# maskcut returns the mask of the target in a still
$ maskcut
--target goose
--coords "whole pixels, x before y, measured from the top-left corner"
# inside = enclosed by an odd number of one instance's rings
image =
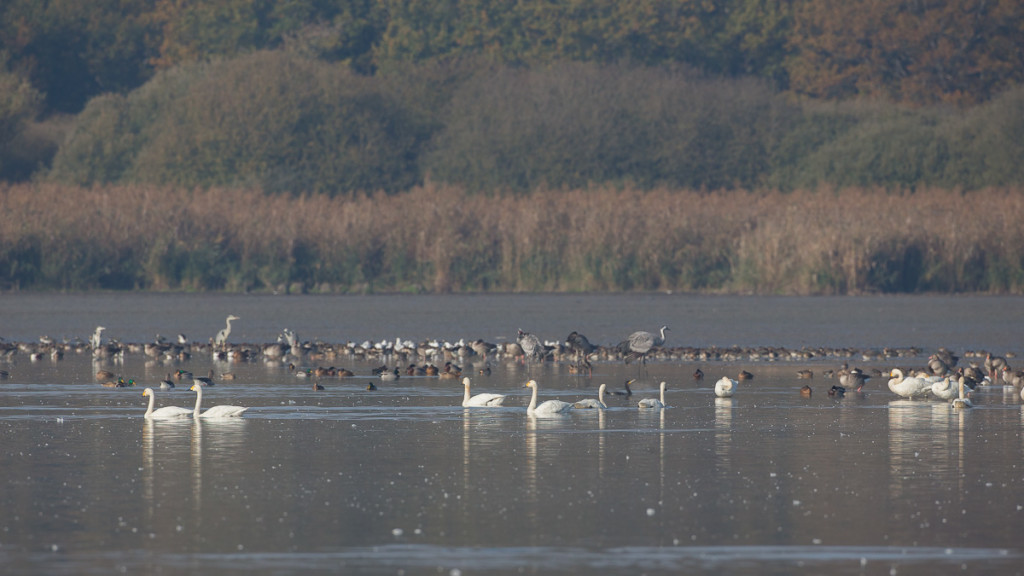
[[[970,400],[966,397],[964,389],[965,387],[965,377],[961,375],[958,378],[958,397],[951,402],[951,408],[960,409],[969,408],[973,406]]]
[[[716,396],[721,398],[732,397],[735,391],[738,382],[726,376],[724,376],[716,382],[714,391]]]
[[[481,393],[471,397],[470,392],[471,381],[469,377],[464,377],[462,381],[464,388],[464,396],[462,404],[463,407],[479,407],[502,406],[506,398],[505,395],[490,393]]]
[[[603,397],[606,393],[607,384],[600,384],[598,391],[598,399],[589,398],[583,399],[576,402],[573,405],[575,409],[606,409],[607,405],[603,402]]]
[[[204,412],[200,414],[200,410],[202,399],[202,394],[203,384],[196,383],[189,389],[197,394],[195,407],[193,413],[193,418],[201,418],[239,417],[249,408],[245,407],[228,405],[220,405],[209,408]]]
[[[172,419],[187,418],[192,416],[193,411],[188,409],[176,406],[169,406],[154,410],[155,400],[155,392],[150,388],[146,388],[143,393],[144,397],[149,397],[148,407],[144,415],[145,419]]]
[[[638,408],[653,408],[658,409],[666,407],[665,398],[666,382],[662,381],[660,384],[660,399],[648,398],[643,399],[638,402]]]
[[[536,380],[529,380],[525,386],[533,388],[532,393],[531,401],[527,408],[527,414],[533,416],[544,416],[562,414],[567,413],[574,408],[572,404],[558,400],[548,400],[537,406],[538,386]]]
[[[891,378],[888,382],[888,387],[892,392],[905,398],[911,399],[919,397],[926,397],[931,391],[931,383],[920,378],[912,377],[905,377],[901,369],[893,368],[890,373]]]

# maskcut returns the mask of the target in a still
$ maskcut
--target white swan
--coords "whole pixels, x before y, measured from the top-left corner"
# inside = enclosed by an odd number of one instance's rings
[[[973,406],[972,402],[966,397],[964,389],[965,385],[965,376],[959,376],[958,381],[958,397],[951,402],[951,408],[958,409],[969,408]]]
[[[600,384],[598,391],[598,397],[596,400],[592,398],[588,398],[577,401],[573,405],[575,409],[606,409],[607,406],[603,400],[603,396],[605,395],[607,386],[606,384]]]
[[[735,391],[738,382],[726,376],[724,376],[715,383],[715,394],[717,397],[724,398],[732,397]]]
[[[208,418],[237,417],[241,416],[248,408],[244,407],[228,405],[220,405],[212,407],[201,414],[200,409],[202,398],[202,390],[203,386],[199,384],[195,384],[189,389],[197,393],[196,402],[193,414],[193,418]]]
[[[638,402],[638,408],[666,408],[665,399],[666,382],[662,381],[660,384],[660,399],[648,398],[643,399]]]
[[[891,391],[896,394],[909,399],[926,397],[931,391],[931,383],[923,379],[915,377],[905,377],[901,369],[896,368],[891,370],[890,374],[891,378],[888,382],[888,386]]]
[[[170,419],[187,418],[192,416],[193,411],[188,409],[176,406],[169,406],[154,410],[155,400],[155,392],[150,388],[146,388],[143,393],[144,397],[148,396],[149,400],[148,407],[144,415],[145,419]]]
[[[531,401],[527,408],[527,414],[533,416],[544,416],[568,413],[574,406],[572,404],[558,400],[548,400],[537,406],[538,386],[536,380],[529,380],[525,386],[533,388]]]
[[[931,393],[938,398],[944,400],[952,400],[957,397],[957,382],[951,377],[949,378],[941,378],[940,380],[931,382]]]
[[[471,380],[467,377],[463,377],[464,392],[464,396],[462,404],[463,407],[479,407],[502,406],[506,398],[505,395],[490,393],[482,393],[471,397],[470,392]]]

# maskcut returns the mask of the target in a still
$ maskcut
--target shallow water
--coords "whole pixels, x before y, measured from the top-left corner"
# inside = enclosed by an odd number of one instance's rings
[[[175,368],[236,374],[206,391],[203,403],[250,406],[242,420],[145,422],[141,387],[109,390],[93,383],[94,363],[82,355],[34,362],[17,355],[0,387],[0,565],[10,574],[219,573],[513,574],[522,573],[932,574],[939,572],[1013,574],[1024,567],[1024,443],[1021,398],[995,386],[978,390],[973,410],[952,411],[945,402],[900,400],[874,378],[863,393],[830,398],[822,371],[845,360],[866,368],[921,364],[937,346],[1016,353],[1020,342],[1011,336],[1023,300],[1015,298],[904,298],[822,299],[656,296],[282,297],[179,295],[5,295],[0,298],[4,338],[17,341],[49,336],[87,338],[97,323],[124,341],[145,341],[157,334],[216,332],[227,312],[238,314],[232,341],[272,341],[282,326],[332,342],[392,337],[512,339],[520,326],[553,340],[576,328],[604,345],[635,329],[671,325],[670,342],[703,345],[921,346],[921,357],[867,362],[857,358],[816,358],[807,362],[653,362],[643,374],[633,365],[597,363],[592,379],[569,374],[563,362],[531,366],[495,360],[491,376],[474,376],[474,389],[511,395],[503,409],[462,409],[457,381],[407,376],[367,392],[371,363],[341,357],[330,362],[356,371],[355,379],[324,379],[320,393],[280,365],[216,362],[202,356],[180,365],[148,365],[140,353],[107,368],[151,385]],[[623,379],[640,375],[632,398],[608,397],[609,410],[551,418],[527,418],[527,374],[541,382],[540,397],[572,400],[594,395],[599,382],[619,390]],[[756,375],[730,400],[714,399],[712,382],[745,367]],[[668,381],[667,410],[636,409],[636,399],[655,395],[659,381]],[[183,387],[157,393],[157,404],[191,407],[195,395]],[[812,398],[801,397],[797,368],[814,369]],[[690,376],[698,365],[707,375],[701,383]]]

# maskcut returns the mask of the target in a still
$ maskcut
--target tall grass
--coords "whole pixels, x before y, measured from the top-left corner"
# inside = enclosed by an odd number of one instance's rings
[[[598,291],[653,290],[784,294],[849,294],[875,292],[1024,292],[1024,198],[1020,190],[990,189],[967,194],[936,189],[900,194],[877,189],[803,190],[788,193],[734,190],[709,193],[682,190],[606,187],[492,196],[470,194],[458,188],[429,184],[401,194],[352,197],[270,195],[237,189],[181,189],[150,186],[83,187],[40,183],[0,187],[0,286],[10,289],[112,289],[345,292],[356,291]]]

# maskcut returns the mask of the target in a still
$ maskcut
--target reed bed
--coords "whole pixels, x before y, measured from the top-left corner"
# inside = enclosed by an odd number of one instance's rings
[[[878,189],[804,190],[795,192],[654,190],[608,187],[501,196],[471,195],[459,189],[428,184],[401,194],[355,197],[266,195],[258,191],[223,188],[186,190],[143,185],[82,188],[49,182],[0,187],[0,282],[5,289],[110,289],[332,292],[405,291],[610,291],[655,290],[780,294],[852,294],[876,292],[958,292],[1021,293],[1024,289],[1024,204],[1020,190],[992,189],[966,193],[935,189],[899,194]]]

